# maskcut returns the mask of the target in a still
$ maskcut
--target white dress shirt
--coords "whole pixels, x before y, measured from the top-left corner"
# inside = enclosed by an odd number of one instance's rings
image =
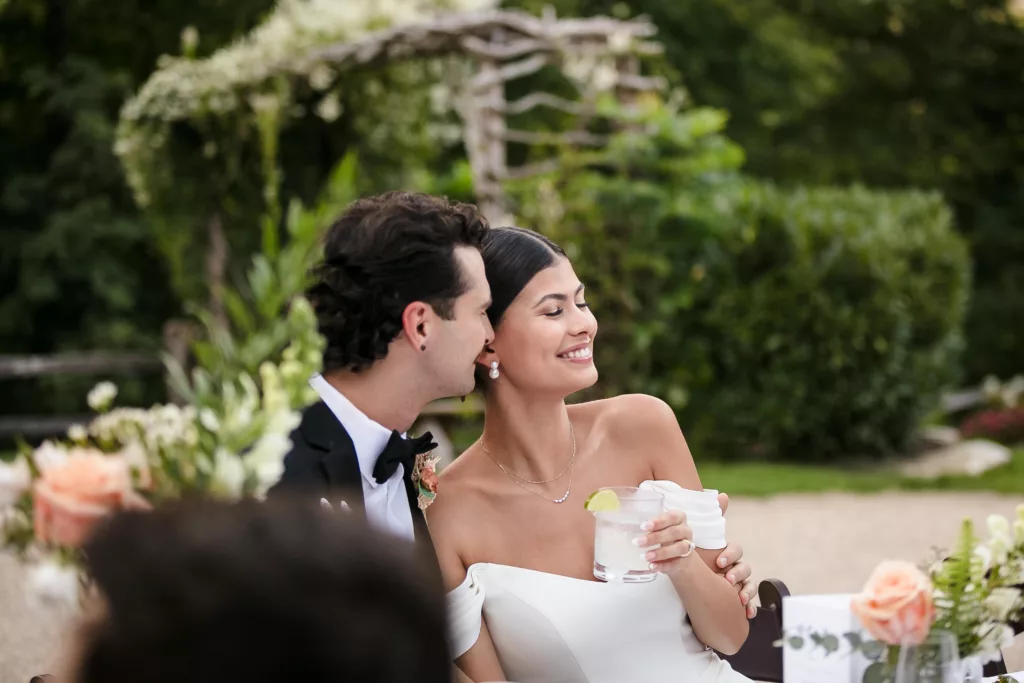
[[[314,375],[309,383],[346,430],[353,443],[361,472],[365,511],[368,522],[375,527],[400,537],[413,540],[414,534],[412,515],[404,482],[404,467],[401,463],[391,478],[381,485],[376,482],[373,472],[377,459],[391,438],[392,431],[369,418],[320,375]],[[339,505],[342,501],[328,501],[332,507]]]

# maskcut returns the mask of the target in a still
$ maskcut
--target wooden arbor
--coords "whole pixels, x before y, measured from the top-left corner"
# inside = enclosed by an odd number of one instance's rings
[[[601,145],[605,140],[586,131],[598,95],[611,91],[625,104],[638,93],[665,88],[663,79],[639,74],[640,57],[660,53],[661,45],[649,40],[657,30],[646,18],[623,21],[605,17],[578,19],[557,19],[552,11],[539,18],[522,12],[494,11],[447,15],[423,23],[386,30],[355,41],[320,48],[307,55],[308,62],[329,64],[337,71],[385,65],[408,59],[440,57],[469,57],[461,61],[464,68],[451,70],[445,79],[454,94],[455,109],[463,124],[463,138],[471,168],[478,205],[493,223],[505,218],[507,209],[502,183],[506,179],[526,176],[549,169],[551,160],[510,169],[505,148],[509,142],[531,145]],[[534,92],[512,102],[506,99],[506,83],[536,73],[547,66],[558,66],[575,85],[581,97],[575,101],[547,92]],[[510,129],[506,118],[542,106],[572,114],[576,124],[569,130],[549,132]]]

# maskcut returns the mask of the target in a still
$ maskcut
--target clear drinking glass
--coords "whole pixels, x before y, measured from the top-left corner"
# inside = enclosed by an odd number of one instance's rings
[[[963,683],[956,637],[951,632],[938,630],[931,632],[921,645],[904,645],[900,648],[896,670],[895,683]]]
[[[641,525],[659,516],[664,510],[664,495],[631,487],[612,487],[607,489],[615,493],[619,501],[619,509],[614,511],[600,511],[595,513],[596,522],[594,560],[594,577],[609,582],[641,583],[655,580],[657,573],[649,568],[650,563],[645,558],[645,553],[651,549],[638,547],[633,541],[644,535]]]

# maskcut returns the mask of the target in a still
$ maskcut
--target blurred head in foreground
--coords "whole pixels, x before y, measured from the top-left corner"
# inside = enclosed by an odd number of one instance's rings
[[[389,543],[348,516],[305,505],[244,503],[233,505],[204,503],[120,514],[100,528],[86,547],[89,567],[103,597],[102,606],[84,627],[72,679],[81,683],[221,683],[225,681],[318,683],[369,682],[392,683],[448,683],[451,671],[443,593],[417,569],[410,546]]]

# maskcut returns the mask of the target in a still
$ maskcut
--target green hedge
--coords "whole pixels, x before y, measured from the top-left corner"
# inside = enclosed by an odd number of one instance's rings
[[[969,281],[969,261],[964,243],[951,228],[951,214],[937,193],[873,192],[862,188],[781,190],[770,185],[747,183],[707,200],[694,201],[693,216],[682,214],[662,226],[678,238],[666,240],[674,262],[685,268],[699,263],[706,274],[693,290],[693,304],[675,317],[677,331],[651,350],[664,364],[655,370],[687,388],[690,397],[680,414],[693,445],[714,454],[819,461],[842,455],[880,454],[898,449],[949,382],[959,348]]]
[[[953,231],[950,211],[936,193],[874,192],[862,188],[786,189],[735,177],[736,149],[719,134],[724,121],[705,109],[675,116],[660,112],[648,134],[629,133],[619,137],[600,161],[589,155],[567,156],[560,172],[518,188],[523,220],[560,241],[572,257],[601,325],[596,357],[604,395],[638,390],[662,396],[675,407],[697,458],[756,458],[820,461],[840,456],[882,454],[899,448],[949,380],[958,354],[969,283],[969,261],[965,244]]]

